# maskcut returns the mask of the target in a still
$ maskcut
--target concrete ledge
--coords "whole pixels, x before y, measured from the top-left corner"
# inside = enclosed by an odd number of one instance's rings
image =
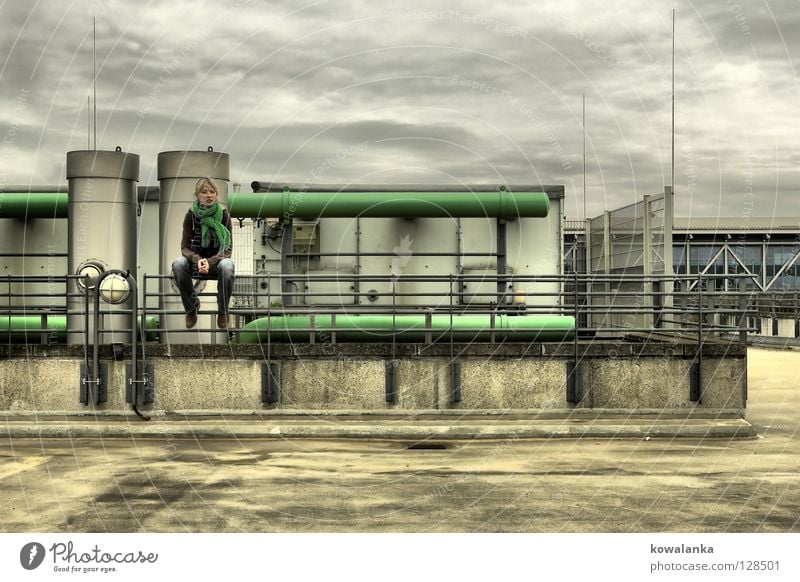
[[[745,347],[733,343],[724,356],[712,354],[726,345],[709,346],[701,367],[699,400],[692,401],[694,345],[609,342],[579,344],[585,356],[579,357],[582,379],[576,394],[568,391],[568,369],[574,357],[574,344],[474,344],[453,346],[405,344],[393,351],[387,344],[284,345],[265,351],[265,346],[149,346],[147,359],[155,389],[155,402],[142,407],[147,414],[167,414],[182,410],[203,410],[212,415],[224,410],[325,410],[375,411],[445,409],[467,414],[482,409],[510,410],[643,409],[703,410],[745,409],[747,368]],[[37,346],[4,346],[16,356],[0,359],[0,411],[15,413],[51,411],[77,416],[90,410],[77,399],[82,380],[79,370],[84,357],[83,346]],[[131,408],[125,402],[127,353],[116,354],[108,345],[101,350],[101,361],[107,369],[107,398],[96,409],[125,416]],[[279,369],[280,389],[264,397],[267,362]]]
[[[453,423],[443,419],[423,420],[418,418],[404,419],[333,417],[318,419],[305,417],[283,418],[215,419],[187,418],[182,420],[154,419],[148,422],[135,417],[56,420],[7,419],[0,423],[0,438],[261,438],[280,439],[284,438],[398,440],[423,441],[489,439],[595,438],[599,439],[620,438],[638,439],[659,438],[731,439],[756,437],[756,432],[751,424],[740,418],[707,418],[661,419],[605,417],[591,421],[565,418],[538,419],[532,418],[510,419],[463,416]]]
[[[450,344],[397,343],[392,349],[391,343],[372,344],[356,343],[342,343],[292,344],[282,343],[243,345],[234,344],[216,345],[164,345],[147,343],[146,348],[147,358],[219,358],[278,359],[296,358],[300,359],[323,358],[376,358],[451,357]],[[677,339],[673,341],[635,341],[599,339],[578,341],[578,358],[662,357],[693,358],[697,351],[696,343]],[[468,356],[502,358],[523,358],[538,357],[575,358],[575,346],[573,342],[554,343],[454,343],[452,352],[454,356]],[[5,344],[0,347],[0,359],[22,358],[31,359],[52,357],[83,358],[85,354],[83,346],[71,345]],[[721,356],[735,358],[745,358],[747,345],[733,341],[728,343],[716,341],[703,344],[703,357]],[[109,346],[100,346],[100,357],[105,361],[114,360],[114,353]],[[130,346],[122,346],[121,359],[130,360]]]

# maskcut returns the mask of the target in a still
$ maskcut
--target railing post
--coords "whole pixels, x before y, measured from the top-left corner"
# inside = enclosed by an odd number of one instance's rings
[[[450,355],[450,362],[452,363],[454,360],[454,349],[453,326],[453,277],[452,272],[449,277],[449,333]]]
[[[578,334],[578,276],[577,269],[573,269],[573,281],[574,285],[573,292],[573,315],[575,323],[573,343],[574,355],[573,362],[567,362],[567,402],[574,404],[579,403],[582,398],[582,372],[579,357]]]
[[[749,303],[748,298],[746,295],[746,279],[743,277],[739,279],[737,287],[740,294],[738,300],[739,317],[738,318],[737,325],[739,332],[739,342],[746,345],[747,339],[747,315],[749,308]]]
[[[700,403],[702,402],[702,372],[703,350],[703,321],[704,317],[703,308],[703,286],[702,273],[698,273],[697,291],[698,299],[698,332],[696,356],[693,360],[690,371],[690,401]]]
[[[267,318],[268,322],[267,325],[267,364],[269,365],[271,362],[271,331],[272,313],[271,290],[271,285],[269,282],[269,276],[267,279],[268,283],[267,288]],[[283,284],[281,281],[281,289],[283,288]]]
[[[391,273],[391,278],[392,307],[392,363],[396,358],[396,277],[395,273]]]

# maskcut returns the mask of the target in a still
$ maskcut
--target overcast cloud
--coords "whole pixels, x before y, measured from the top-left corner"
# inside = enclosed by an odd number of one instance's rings
[[[568,219],[583,216],[581,94],[586,93],[587,127],[586,202],[590,216],[661,191],[670,182],[671,10],[677,8],[675,183],[678,216],[800,215],[800,133],[797,121],[800,6],[796,0],[739,3],[731,1],[657,3],[569,1],[430,2],[386,3],[353,0],[300,3],[253,0],[150,2],[45,0],[2,4],[0,142],[0,181],[4,184],[65,184],[65,152],[87,147],[87,103],[92,77],[92,16],[97,15],[97,148],[121,147],[142,157],[141,185],[156,184],[155,163],[159,151],[213,148],[231,154],[232,180],[247,186],[252,180],[345,183],[395,182],[565,184]]]

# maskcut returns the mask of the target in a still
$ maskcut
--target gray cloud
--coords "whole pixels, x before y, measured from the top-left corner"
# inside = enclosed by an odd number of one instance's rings
[[[1,73],[0,94],[12,105],[0,113],[0,130],[12,143],[0,143],[0,181],[7,183],[62,183],[65,151],[86,148],[86,98],[91,86],[91,15],[98,16],[98,140],[101,148],[119,146],[142,155],[142,183],[155,183],[154,162],[159,150],[216,148],[231,153],[234,180],[305,180],[332,155],[338,163],[326,165],[324,181],[565,183],[569,202],[582,193],[581,92],[587,99],[587,205],[591,214],[661,191],[670,181],[671,11],[621,0],[570,7],[559,1],[483,3],[465,0],[444,8],[422,2],[390,7],[353,1],[299,6],[291,2],[183,2],[143,5],[127,0],[69,4],[46,0],[35,6],[3,3],[0,45],[7,57]],[[758,6],[721,2],[701,6],[679,1],[677,26],[676,183],[679,213],[735,213],[744,202],[744,167],[752,174],[756,213],[800,214],[795,105],[800,96],[796,73],[799,14],[794,3],[787,0]]]

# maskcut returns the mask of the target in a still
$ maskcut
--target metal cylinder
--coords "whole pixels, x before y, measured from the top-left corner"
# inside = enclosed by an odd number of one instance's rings
[[[181,256],[181,241],[183,221],[187,211],[195,200],[194,194],[196,181],[201,177],[211,178],[217,186],[220,204],[227,205],[228,185],[230,178],[230,156],[226,153],[214,152],[210,147],[208,151],[171,151],[158,153],[157,171],[160,188],[159,215],[160,274],[171,275],[172,262]],[[202,332],[198,330],[215,328],[215,315],[201,313],[195,328],[187,331],[180,295],[171,279],[161,279],[161,310],[174,313],[162,315],[161,319],[163,331],[160,336],[163,344],[204,344],[225,342],[225,333]],[[204,281],[195,286],[199,293],[203,292],[200,311],[216,312],[216,295],[217,285],[215,281]]]
[[[94,282],[105,270],[118,269],[136,273],[136,230],[137,184],[139,177],[139,155],[123,152],[118,147],[116,151],[73,151],[67,153],[68,207],[68,275],[89,275],[89,280],[71,281],[68,287],[68,327],[69,331],[68,344],[83,344],[83,334],[70,333],[77,330],[86,331],[85,316],[81,313],[93,309]],[[101,344],[129,342],[130,311],[133,307],[130,299],[114,305],[101,302],[101,330],[107,330],[98,338]],[[86,304],[86,285],[90,301]]]

